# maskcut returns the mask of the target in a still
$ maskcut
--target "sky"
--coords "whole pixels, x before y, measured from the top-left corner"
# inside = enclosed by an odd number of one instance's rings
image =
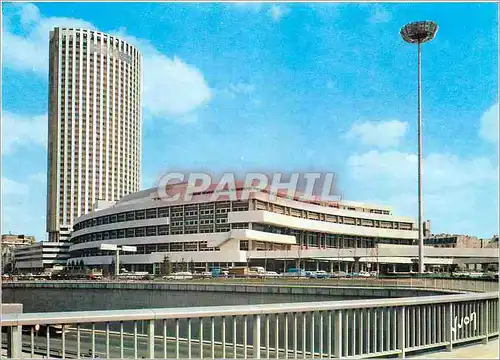
[[[497,5],[493,3],[348,3],[208,3],[204,4],[186,3],[3,3],[2,58],[2,232],[23,233],[45,240],[47,145],[48,34],[54,26],[90,28],[117,35],[137,46],[143,56],[143,111],[142,188],[153,187],[163,173],[175,171],[203,170],[211,173],[262,171],[270,172],[311,171],[335,172],[338,187],[344,199],[391,206],[395,215],[417,216],[417,115],[417,48],[401,40],[399,30],[406,22],[432,19],[440,25],[436,38],[422,47],[424,218],[431,220],[432,233],[454,233],[488,237],[498,233],[498,24]]]

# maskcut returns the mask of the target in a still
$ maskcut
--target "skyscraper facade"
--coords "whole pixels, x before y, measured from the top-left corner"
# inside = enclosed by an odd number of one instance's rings
[[[135,47],[114,36],[87,29],[55,28],[50,34],[49,70],[48,192],[47,197],[47,229],[49,241],[64,241],[68,239],[75,219],[90,211],[97,200],[114,201],[129,193],[138,192],[140,185],[141,136],[142,115],[141,102],[141,71],[142,57]]]

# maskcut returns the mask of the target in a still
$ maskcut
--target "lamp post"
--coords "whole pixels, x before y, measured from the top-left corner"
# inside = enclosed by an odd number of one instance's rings
[[[438,30],[438,26],[435,22],[429,21],[421,21],[417,22],[413,22],[406,25],[399,31],[404,41],[413,44],[417,43],[418,49],[418,237],[419,273],[425,272],[424,255],[423,224],[422,183],[422,121],[421,112],[422,108],[421,91],[421,44],[432,40],[435,36]]]

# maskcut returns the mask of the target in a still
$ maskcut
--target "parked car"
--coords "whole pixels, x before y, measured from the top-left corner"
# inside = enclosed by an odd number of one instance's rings
[[[206,278],[211,278],[212,276],[212,272],[208,271],[204,272],[202,272],[201,275],[201,277]]]
[[[283,277],[306,277],[306,272],[302,269],[291,268],[282,274]]]
[[[333,278],[339,278],[348,277],[348,273],[343,271],[338,271],[331,273],[330,277],[331,276]]]
[[[263,277],[270,278],[275,278],[280,277],[280,274],[276,273],[278,272],[272,271],[266,271],[263,275]]]
[[[191,272],[177,272],[170,275],[164,276],[163,275],[163,279],[176,280],[189,280],[193,278],[193,276]]]
[[[329,278],[330,276],[326,271],[322,270],[319,270],[315,272],[316,278],[321,278],[321,279],[325,278]]]
[[[370,277],[370,273],[369,273],[365,271],[361,271],[359,272],[351,273],[350,276],[353,277]]]
[[[316,278],[316,273],[313,271],[306,271],[305,274],[307,278]]]

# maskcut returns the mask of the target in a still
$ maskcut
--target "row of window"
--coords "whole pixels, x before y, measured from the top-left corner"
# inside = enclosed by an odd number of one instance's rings
[[[413,224],[393,221],[375,220],[369,219],[327,214],[299,209],[278,205],[273,203],[255,200],[255,210],[263,210],[285,215],[301,218],[350,225],[385,228],[389,229],[412,230],[413,228]]]
[[[143,245],[137,245],[137,252],[134,254],[150,254],[158,252],[183,252],[213,251],[220,251],[220,247],[208,247],[206,241],[195,241],[191,242],[177,242]],[[115,253],[107,251],[102,251],[98,248],[93,248],[89,249],[85,249],[72,251],[70,255],[71,258],[79,257],[100,256],[111,256]]]
[[[175,221],[175,219],[186,217],[201,216],[212,215],[214,212],[221,215],[229,213],[229,204],[223,205],[220,203],[201,204],[198,211],[198,204],[190,207],[188,205],[185,210],[182,206],[165,207],[157,208],[144,209],[97,217],[75,224],[73,228],[74,231],[90,227],[120,222],[159,218],[164,217],[170,217],[172,226],[180,226],[184,223],[179,220]],[[233,211],[244,211],[248,210],[248,203],[233,202]],[[197,225],[197,219],[191,219],[187,225]],[[223,220],[216,223],[223,223]]]
[[[423,241],[427,244],[447,244],[456,243],[457,241],[457,237],[448,237],[446,238],[434,238],[426,239]]]
[[[254,230],[286,235],[295,236],[299,245],[310,247],[345,248],[373,248],[378,243],[406,245],[411,245],[413,241],[410,239],[384,238],[365,237],[339,234],[320,233],[316,232],[296,230],[294,229],[270,225],[254,223],[251,228]]]
[[[199,230],[196,228],[183,230],[182,229],[173,229],[167,225],[154,226],[138,227],[97,232],[78,236],[71,238],[71,243],[75,244],[113,239],[131,238],[140,237],[189,234],[204,233],[213,233],[214,231],[213,227]],[[230,230],[229,224],[215,228],[215,232],[225,232]],[[249,224],[247,223],[237,223],[235,228],[243,229],[248,228]]]

